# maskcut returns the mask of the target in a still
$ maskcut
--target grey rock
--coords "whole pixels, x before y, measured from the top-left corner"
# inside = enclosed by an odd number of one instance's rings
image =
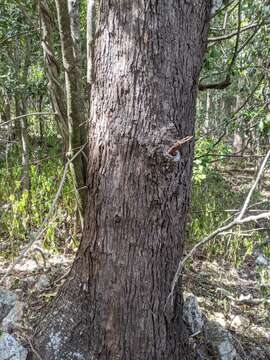
[[[2,323],[2,327],[4,331],[9,332],[10,332],[17,327],[19,327],[19,324],[22,320],[25,306],[23,302],[19,302],[18,300],[8,314],[7,315],[3,320]]]
[[[255,263],[260,266],[267,266],[268,264],[268,259],[262,254],[260,254],[260,256],[259,254],[255,260]]]
[[[11,360],[9,359],[16,360],[26,360],[27,356],[27,351],[14,337],[9,334],[3,332],[0,336],[0,360]]]
[[[39,266],[36,261],[35,261],[31,259],[26,259],[22,264],[18,264],[15,266],[15,270],[21,272],[31,273],[34,272],[39,269]]]
[[[243,330],[249,326],[250,325],[250,321],[248,319],[241,315],[236,315],[231,322],[231,323],[230,327],[235,330]]]
[[[40,292],[41,291],[50,286],[50,283],[48,278],[47,275],[43,274],[39,277],[39,278],[36,284],[35,285],[35,290]]]
[[[17,295],[12,292],[8,290],[2,289],[0,287],[0,321],[2,321],[12,308],[14,306],[17,299]]]
[[[218,355],[218,359],[223,360],[234,360],[238,357],[234,346],[232,336],[230,332],[225,329],[218,323],[214,321],[209,321],[205,326],[204,330],[205,334],[205,339],[212,347]]]
[[[202,330],[202,329],[204,325],[203,315],[200,309],[199,309],[196,297],[192,295],[190,295],[186,297],[183,307],[183,319],[187,324],[189,327],[192,334],[196,333]]]

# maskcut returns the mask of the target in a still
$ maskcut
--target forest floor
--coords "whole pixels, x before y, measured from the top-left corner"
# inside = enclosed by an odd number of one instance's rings
[[[185,271],[183,277],[185,295],[190,294],[195,295],[201,310],[208,320],[214,320],[230,331],[233,336],[235,347],[241,360],[265,360],[270,359],[270,306],[269,296],[263,296],[263,287],[269,288],[269,284],[259,285],[257,280],[258,276],[256,269],[255,257],[249,256],[238,270],[226,262],[208,261],[201,258],[195,258]],[[17,265],[12,275],[8,277],[5,283],[5,287],[14,292],[25,305],[24,319],[14,331],[15,335],[28,347],[32,347],[31,340],[33,333],[33,326],[46,306],[55,296],[71,266],[74,254],[66,255],[58,254],[47,259],[46,264],[41,261],[35,261],[31,258],[25,259],[21,265]],[[6,272],[7,263],[2,263],[0,270],[0,277]]]
[[[185,271],[183,279],[184,288],[186,293],[195,295],[197,299],[199,307],[208,320],[213,320],[219,323],[224,328],[229,330],[233,336],[235,347],[240,358],[244,360],[270,360],[270,304],[269,295],[264,295],[264,290],[269,289],[270,284],[259,284],[256,261],[255,257],[249,255],[245,260],[242,266],[237,269],[225,262],[209,261],[199,259],[195,259],[192,263]]]

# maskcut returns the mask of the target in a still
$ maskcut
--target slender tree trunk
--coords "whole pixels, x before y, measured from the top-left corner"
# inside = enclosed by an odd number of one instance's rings
[[[9,142],[12,138],[12,124],[10,123],[11,117],[11,113],[10,98],[6,93],[5,95],[4,90],[2,94],[0,94],[3,98],[3,106],[0,117],[1,120],[0,121],[2,123],[7,123],[3,129],[2,127],[2,134],[3,138],[6,142],[6,148],[10,147],[9,146]]]
[[[207,91],[206,92],[206,102],[205,119],[204,126],[203,126],[205,134],[206,133],[208,133],[210,126],[210,111],[211,105],[210,90],[209,90]]]
[[[28,129],[27,122],[26,118],[21,118],[20,121],[21,133],[22,153],[22,157],[23,175],[22,180],[23,186],[23,190],[30,190],[30,172],[29,151],[29,145],[28,132],[27,134]]]
[[[86,43],[87,57],[87,83],[89,91],[90,91],[91,87],[93,74],[92,73],[93,69],[94,49],[94,39],[95,35],[97,18],[96,17],[97,9],[100,0],[88,0],[87,3],[87,24]]]
[[[197,81],[206,45],[210,2],[204,0],[184,1],[165,1],[113,0],[101,1],[100,24],[97,30],[94,63],[94,81],[92,87],[91,118],[88,179],[89,183],[89,199],[82,242],[69,277],[48,312],[40,322],[35,335],[35,346],[44,359],[127,360],[174,360],[195,359],[187,350],[184,328],[181,317],[182,309],[181,287],[179,283],[171,303],[165,310],[165,304],[184,244],[194,144],[184,145],[180,157],[167,154],[169,148],[179,139],[194,132],[195,105],[197,89]]]
[[[20,119],[15,121],[15,128],[16,126],[17,135],[19,138],[21,142],[22,150],[22,186],[23,190],[30,190],[30,170],[29,165],[30,167],[29,160],[29,143],[27,127],[27,120],[26,118],[22,118]],[[15,97],[15,105],[16,117],[26,113],[25,105],[21,105],[19,96],[17,94]]]
[[[77,100],[81,115],[80,121],[83,121],[83,123],[79,125],[81,145],[85,144],[87,141],[87,126],[85,120],[85,116],[84,91],[85,91],[84,87],[82,65],[81,39],[80,32],[80,0],[68,0],[68,8],[70,21],[71,35],[73,43],[73,48],[74,60],[76,65],[77,79]],[[84,156],[82,156],[83,169],[83,173],[84,179],[86,175],[87,163]]]
[[[241,156],[243,153],[244,145],[244,141],[243,136],[241,132],[241,124],[242,120],[241,115],[238,114],[236,120],[236,125],[233,136],[233,143],[234,151],[237,155]],[[235,109],[237,110],[241,105],[243,101],[242,102],[241,93],[240,95],[238,94],[236,98],[236,104]]]
[[[43,125],[44,119],[41,117],[39,117],[39,144],[42,145],[43,145],[44,131],[44,123]],[[38,103],[38,110],[41,114],[42,111],[42,106],[43,98],[42,94],[39,98]]]
[[[63,63],[65,74],[65,92],[60,82],[60,67],[53,52],[52,23],[51,14],[45,1],[39,1],[39,10],[41,22],[42,38],[42,43],[44,52],[46,72],[49,82],[54,107],[61,122],[60,128],[66,145],[69,157],[73,157],[80,147],[86,143],[85,116],[82,81],[80,39],[79,14],[79,0],[58,0],[56,4],[58,15],[58,21],[61,43]],[[84,155],[81,153],[73,162],[70,167],[82,226],[86,202],[85,181],[87,164]]]
[[[81,68],[78,65],[79,57],[77,48],[78,44],[73,41],[71,33],[71,24],[70,20],[67,0],[56,0],[56,5],[57,11],[62,53],[63,63],[65,74],[67,105],[68,126],[69,134],[69,156],[73,157],[83,144],[82,143],[81,126],[83,126],[85,122],[83,101],[82,98],[82,89],[80,77],[82,73],[77,69]],[[83,225],[83,221],[86,204],[85,175],[86,177],[86,166],[82,152],[71,164],[71,173],[74,184],[76,197],[82,225]],[[72,19],[73,29],[76,28],[74,18]],[[77,57],[74,56],[76,52]]]
[[[44,59],[45,70],[46,76],[48,80],[48,85],[51,96],[53,107],[57,114],[58,125],[60,133],[64,141],[67,150],[68,147],[68,127],[66,98],[63,84],[61,84],[60,75],[60,65],[54,53],[53,38],[53,32],[52,17],[46,1],[41,1],[39,0],[38,3],[40,22],[41,26],[42,44]]]

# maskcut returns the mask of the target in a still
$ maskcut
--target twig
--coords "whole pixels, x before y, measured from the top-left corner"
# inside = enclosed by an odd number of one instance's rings
[[[264,159],[262,163],[258,173],[255,181],[250,190],[246,199],[240,212],[240,213],[237,218],[238,220],[242,219],[250,202],[251,197],[255,189],[256,188],[261,177],[265,168],[267,162],[270,156],[270,150],[269,150]]]
[[[233,0],[231,1],[223,7],[218,9],[214,14],[213,13],[211,17],[210,17],[211,19],[218,15],[220,13],[227,9],[227,8],[235,2],[235,0]]]
[[[45,227],[53,213],[58,200],[61,194],[65,181],[70,163],[81,153],[86,145],[85,143],[76,154],[66,163],[61,181],[59,187],[47,216],[42,223],[39,228],[35,237],[30,235],[30,239],[32,237],[29,244],[24,248],[20,255],[16,258],[0,281],[0,285],[2,285],[5,279],[7,278],[14,268],[26,254],[34,243],[40,239],[46,228]]]
[[[232,32],[231,33],[215,37],[212,37],[208,38],[208,42],[215,42],[224,40],[229,39],[232,37],[236,36],[238,34],[238,30]],[[241,28],[241,33],[248,30],[259,27],[259,24],[257,23],[253,24],[250,24],[245,26]]]
[[[176,141],[176,142],[170,149],[169,147],[168,154],[172,156],[176,156],[177,151],[179,150],[182,145],[190,141],[194,137],[192,136],[186,136],[186,137]]]
[[[219,89],[221,90],[227,88],[231,83],[231,77],[232,69],[236,61],[237,57],[239,53],[239,47],[241,28],[241,18],[242,0],[238,0],[238,24],[236,37],[233,56],[228,66],[227,74],[224,80],[218,83],[203,84],[199,84],[198,88],[201,92],[202,91],[209,89]]]
[[[270,210],[257,215],[253,215],[245,217],[243,217],[247,209],[252,195],[262,175],[267,162],[270,156],[270,149],[266,155],[262,163],[255,181],[251,188],[249,192],[242,208],[239,215],[232,220],[231,222],[226,225],[222,226],[218,228],[209,235],[197,243],[184,258],[180,261],[171,286],[171,290],[166,302],[165,306],[165,310],[169,301],[173,296],[176,284],[182,271],[184,265],[187,261],[189,259],[196,253],[197,249],[201,247],[208,242],[217,236],[217,235],[230,229],[237,225],[241,225],[245,223],[256,221],[261,219],[270,218]]]
[[[226,134],[227,130],[227,128],[231,122],[235,119],[238,113],[246,106],[249,101],[253,96],[258,89],[261,84],[265,78],[265,75],[262,75],[262,76],[256,85],[252,90],[250,94],[247,97],[241,106],[240,106],[232,113],[231,117],[230,122],[225,120],[223,123],[225,126],[222,133],[213,145],[212,149],[211,150],[218,144],[220,143],[220,142]],[[194,159],[196,159],[209,155],[206,153],[204,154]],[[197,141],[202,138],[203,138],[208,135],[209,135],[209,133],[195,140],[196,141]],[[222,123],[219,127],[212,129],[211,128],[211,133],[214,130],[221,127]],[[268,102],[262,106],[264,107],[268,105]],[[251,120],[255,118],[253,116],[253,118]]]
[[[5,122],[0,124],[1,127],[6,125],[7,124],[19,119],[26,117],[33,116],[44,116],[57,115],[56,113],[50,112],[33,112],[35,113],[30,113],[21,115],[13,118]]]
[[[30,34],[31,33],[38,30],[38,28],[34,27],[26,31],[18,33],[13,34],[9,36],[8,36],[5,38],[0,42],[0,46],[1,46],[6,42],[7,42],[12,39],[12,38],[21,36]]]
[[[36,356],[38,360],[43,360],[39,353],[37,351],[34,347],[32,343],[32,342],[29,337],[24,334],[22,337],[21,335],[21,337],[26,339],[30,346],[32,353],[36,355],[34,356]]]

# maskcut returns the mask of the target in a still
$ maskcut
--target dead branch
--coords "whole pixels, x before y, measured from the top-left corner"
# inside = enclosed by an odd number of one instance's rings
[[[168,150],[168,154],[172,156],[176,156],[177,151],[179,150],[182,145],[190,141],[194,137],[192,136],[186,136],[186,137],[176,141],[174,145]]]
[[[175,274],[174,278],[172,282],[171,291],[167,299],[165,306],[165,309],[169,301],[173,296],[176,284],[183,269],[184,265],[188,259],[192,258],[196,251],[211,240],[215,238],[219,234],[228,230],[238,225],[241,225],[247,223],[252,222],[263,219],[270,219],[270,211],[266,211],[257,215],[252,215],[244,217],[246,211],[248,207],[253,193],[258,184],[259,181],[264,171],[267,162],[270,156],[270,149],[266,155],[261,165],[257,175],[255,181],[250,190],[245,200],[242,208],[238,216],[233,219],[232,221],[225,225],[218,228],[209,235],[197,243],[189,252],[179,263],[178,268]]]

